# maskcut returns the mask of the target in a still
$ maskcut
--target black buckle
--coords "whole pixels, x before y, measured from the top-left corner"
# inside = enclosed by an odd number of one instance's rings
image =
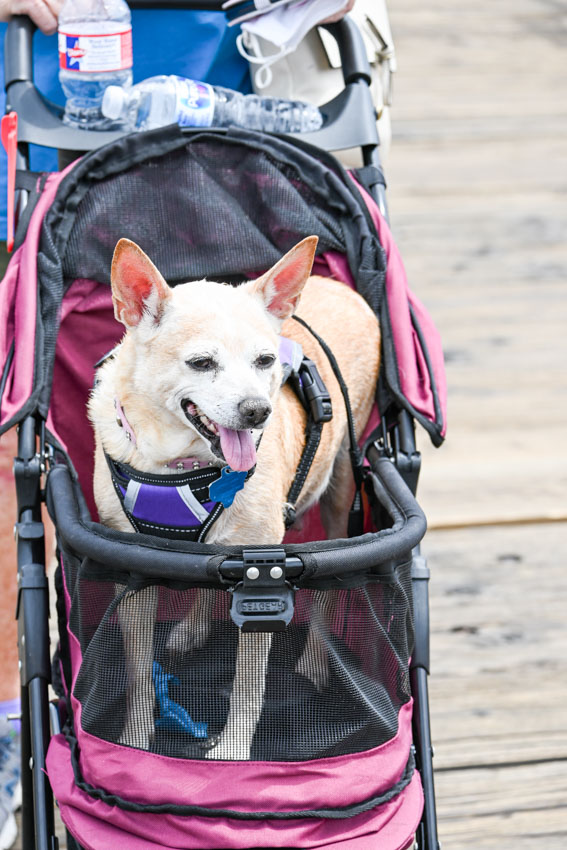
[[[30,563],[22,566],[18,575],[18,588],[15,619],[19,620],[20,609],[23,591],[28,590],[38,590],[45,591],[48,587],[48,580],[45,571],[44,565],[35,563]]]
[[[286,555],[283,549],[272,548],[260,550],[243,550],[243,579],[232,591],[230,614],[233,621],[243,632],[270,632],[283,631],[291,621],[294,611],[294,592],[291,586],[286,580]]]
[[[42,459],[39,454],[35,454],[32,458],[27,458],[15,457],[13,468],[14,475],[18,500],[18,512],[20,516],[24,510],[34,508],[39,502],[41,498],[41,477],[44,471],[44,464]]]
[[[40,539],[44,537],[45,531],[43,523],[34,521],[28,521],[24,522],[19,522],[15,524],[14,529],[16,540],[27,540],[27,541]]]
[[[324,422],[329,422],[332,418],[332,407],[330,395],[319,373],[315,363],[305,356],[299,369],[299,375],[301,388],[305,398],[309,405],[312,417],[315,423]]]

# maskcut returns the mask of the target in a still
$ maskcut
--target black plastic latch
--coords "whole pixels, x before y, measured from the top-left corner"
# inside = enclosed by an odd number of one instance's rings
[[[39,590],[44,591],[48,586],[48,580],[45,571],[44,565],[35,563],[30,563],[21,566],[18,575],[18,589],[15,620],[19,619],[22,592],[28,590]]]
[[[37,503],[40,496],[40,486],[41,476],[43,471],[42,460],[38,454],[29,459],[17,457],[14,460],[13,470],[15,479],[18,505],[18,510],[20,515],[26,509],[33,508]]]
[[[428,567],[426,558],[420,555],[414,555],[412,559],[411,578],[417,580],[424,580],[428,581],[430,578],[430,568]]]
[[[310,408],[311,414],[315,423],[324,422],[329,422],[332,418],[332,407],[330,395],[322,379],[314,362],[305,356],[299,369],[299,376],[302,390],[305,398]]]
[[[36,540],[44,537],[45,531],[43,523],[34,521],[27,521],[25,522],[19,522],[15,524],[14,528],[18,539],[23,540]]]
[[[291,586],[286,580],[286,558],[285,549],[269,548],[260,550],[243,550],[243,579],[232,591],[230,615],[233,621],[243,632],[270,632],[283,631],[291,621],[294,611],[294,592]]]
[[[375,165],[367,165],[354,169],[356,178],[371,194],[373,191],[375,185],[380,185],[386,188],[386,182],[383,170]]]

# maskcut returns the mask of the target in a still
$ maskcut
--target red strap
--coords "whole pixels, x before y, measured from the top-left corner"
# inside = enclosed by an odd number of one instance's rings
[[[16,112],[12,111],[1,118],[1,140],[7,154],[8,160],[7,201],[7,248],[8,252],[12,252],[14,245],[14,216],[15,194],[16,161],[17,147],[17,125],[18,121]]]

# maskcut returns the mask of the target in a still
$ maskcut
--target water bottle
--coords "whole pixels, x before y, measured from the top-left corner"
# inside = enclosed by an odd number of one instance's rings
[[[59,16],[58,35],[59,62],[60,66],[59,77],[66,99],[64,124],[87,129],[110,129],[114,124],[102,115],[101,106],[104,91],[108,85],[128,87],[132,82],[132,46],[131,13],[125,0],[66,0]]]
[[[323,121],[321,113],[314,105],[299,101],[291,101],[251,94],[247,95],[228,89],[176,76],[161,75],[149,78],[127,89],[111,86],[105,90],[101,112],[110,120],[119,121],[126,130],[146,130],[174,123],[184,126],[199,127],[225,127],[235,125],[255,130],[284,133],[309,132],[319,129]]]

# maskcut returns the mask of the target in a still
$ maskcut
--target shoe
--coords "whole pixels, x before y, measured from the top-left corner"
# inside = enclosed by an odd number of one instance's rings
[[[2,825],[0,832],[0,850],[9,850],[15,843],[18,833],[17,824],[13,811],[8,812],[0,803],[0,822]]]
[[[9,850],[13,845],[17,837],[17,827],[14,812],[21,804],[20,759],[20,735],[14,729],[9,721],[0,717],[0,850]]]

